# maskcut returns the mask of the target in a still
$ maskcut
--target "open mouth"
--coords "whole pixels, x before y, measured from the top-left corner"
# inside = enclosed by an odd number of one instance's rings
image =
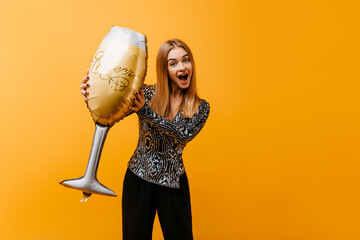
[[[185,82],[187,80],[188,76],[188,74],[185,74],[178,77],[182,82]]]

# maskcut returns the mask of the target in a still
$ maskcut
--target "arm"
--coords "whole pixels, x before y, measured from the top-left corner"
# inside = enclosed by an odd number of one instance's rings
[[[210,107],[209,103],[204,100],[203,99],[200,105],[199,104],[199,109],[198,113],[194,115],[191,119],[186,119],[179,122],[174,122],[159,115],[150,109],[146,102],[141,109],[136,113],[139,115],[146,121],[156,128],[175,137],[179,140],[183,142],[188,142],[196,136],[200,131],[204,125],[208,117],[210,111]]]

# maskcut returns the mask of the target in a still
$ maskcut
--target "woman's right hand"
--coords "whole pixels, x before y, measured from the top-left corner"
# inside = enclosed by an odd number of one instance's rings
[[[89,93],[85,90],[90,86],[89,83],[87,83],[89,80],[89,69],[87,69],[87,76],[84,78],[83,79],[80,86],[81,93],[86,103],[88,99],[87,100],[87,96]]]

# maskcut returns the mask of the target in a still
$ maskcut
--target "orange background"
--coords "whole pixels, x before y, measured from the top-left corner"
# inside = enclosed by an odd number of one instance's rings
[[[60,186],[58,181],[82,176],[85,171],[93,136],[94,124],[80,94],[79,85],[100,42],[113,25],[126,27],[148,35],[149,65],[146,83],[155,83],[155,58],[160,44],[168,39],[176,37],[188,43],[196,59],[199,94],[211,104],[211,114],[203,130],[186,148],[183,156],[190,184],[195,239],[298,240],[350,240],[360,239],[359,226],[360,123],[359,104],[359,1],[314,1],[266,0],[228,1],[115,1],[79,1],[1,0],[0,5],[0,113],[0,239],[121,239],[122,226],[121,211],[122,184],[127,163],[136,147],[138,135],[136,114],[116,124],[109,132],[103,151],[98,173],[98,180],[118,194],[117,198],[94,195],[85,203],[80,203],[81,192]],[[157,220],[154,229],[154,239],[163,239],[160,226]]]

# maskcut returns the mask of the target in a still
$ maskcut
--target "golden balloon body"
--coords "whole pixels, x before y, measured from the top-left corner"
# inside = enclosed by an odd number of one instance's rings
[[[93,193],[109,196],[117,196],[113,191],[100,183],[97,179],[97,171],[103,146],[110,127],[123,118],[129,111],[129,107],[133,104],[131,100],[135,91],[138,92],[143,83],[146,71],[146,63],[147,59],[146,46],[146,40],[144,35],[131,30],[119,27],[113,27],[102,41],[97,52],[95,54],[91,64],[89,76],[90,78],[89,82],[90,87],[86,90],[89,92],[87,104],[89,110],[95,122],[95,131],[91,150],[85,174],[80,178],[65,180],[59,183],[67,187],[83,191],[83,197],[80,201],[85,203]]]
[[[90,69],[89,80],[90,87],[88,89],[88,107],[95,122],[107,126],[112,126],[129,112],[129,108],[132,104],[131,98],[134,96],[133,93],[138,90],[143,84],[146,66],[146,59],[145,38],[143,38],[143,49],[135,46],[126,42],[131,42],[132,38],[142,37],[138,33],[134,33],[135,36],[128,35],[128,41],[124,42],[118,39],[108,35],[103,40],[98,50],[94,56]],[[123,33],[124,29],[113,27],[109,34],[119,34]]]

